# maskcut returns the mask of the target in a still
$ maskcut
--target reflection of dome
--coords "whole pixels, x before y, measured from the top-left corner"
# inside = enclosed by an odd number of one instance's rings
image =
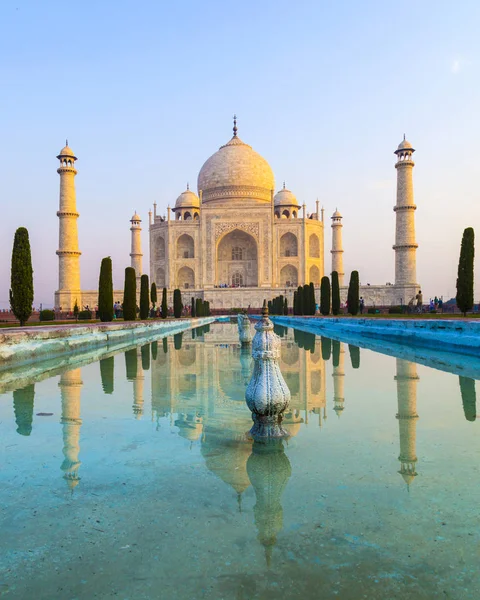
[[[199,197],[187,188],[187,190],[182,193],[177,199],[175,205],[175,209],[182,208],[199,208],[200,204]]]
[[[191,415],[180,414],[178,420],[175,420],[175,424],[179,429],[179,435],[185,439],[191,441],[195,441],[199,439],[202,433],[203,429],[202,417]]]
[[[267,201],[271,201],[271,191],[274,187],[274,176],[271,168],[267,161],[251,148],[237,137],[235,128],[234,137],[207,160],[202,167],[198,176],[198,189],[203,193],[202,202],[207,202],[211,200],[224,199],[241,196]]]
[[[226,439],[221,435],[216,435],[211,431],[206,431],[205,440],[202,444],[201,451],[208,469],[233,488],[238,494],[242,494],[250,485],[250,481],[246,471],[246,465],[252,449],[252,441],[244,437],[244,439]]]
[[[298,202],[295,195],[289,190],[284,188],[277,193],[274,198],[274,203],[275,207],[280,206],[291,206],[293,205],[298,206]]]

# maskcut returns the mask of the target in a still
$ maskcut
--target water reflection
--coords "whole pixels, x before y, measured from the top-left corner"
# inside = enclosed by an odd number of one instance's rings
[[[13,404],[15,417],[15,421],[17,426],[17,433],[24,436],[29,436],[32,430],[34,403],[35,389],[34,383],[23,388],[13,391]]]
[[[114,356],[110,356],[99,361],[101,378],[102,383],[102,387],[105,394],[113,394],[114,390]]]
[[[334,410],[339,418],[344,408],[345,399],[344,394],[344,384],[345,380],[344,361],[345,355],[344,344],[334,340],[332,344],[333,379],[334,391]]]
[[[61,398],[61,418],[63,438],[63,448],[64,460],[61,466],[61,470],[65,472],[63,476],[71,490],[77,486],[80,480],[78,473],[79,468],[81,464],[79,460],[80,446],[80,432],[82,423],[81,416],[81,390],[83,385],[80,368],[65,372],[61,375],[59,383]]]
[[[475,382],[473,379],[459,376],[459,382],[464,413],[465,417],[467,421],[476,421],[476,399]]]
[[[416,364],[402,359],[396,359],[396,373],[398,410],[397,417],[399,424],[400,454],[398,458],[401,464],[400,472],[408,487],[417,475],[416,468],[417,459],[416,452],[416,426],[418,415],[416,411],[417,393],[416,389],[419,378],[417,374]]]

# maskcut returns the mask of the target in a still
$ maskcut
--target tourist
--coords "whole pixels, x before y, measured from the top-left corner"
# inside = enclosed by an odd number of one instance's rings
[[[423,300],[423,296],[421,291],[420,289],[417,295],[416,294],[417,308],[417,312],[420,313],[422,312]]]
[[[438,299],[438,311],[441,313],[443,313],[443,301],[440,297],[440,299]]]

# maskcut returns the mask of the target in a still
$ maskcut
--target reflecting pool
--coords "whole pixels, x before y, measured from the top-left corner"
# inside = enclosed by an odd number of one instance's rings
[[[284,327],[275,326],[282,340],[280,367],[293,399],[283,422],[291,437],[267,446],[251,442],[247,434],[253,422],[243,396],[253,368],[250,350],[240,347],[236,325],[223,322],[103,356],[99,361],[56,369],[49,365],[50,378],[37,370],[16,389],[10,377],[0,393],[0,598],[69,599],[259,599],[334,598],[471,599],[480,597],[479,569],[480,425],[477,419],[475,380],[452,373]]]

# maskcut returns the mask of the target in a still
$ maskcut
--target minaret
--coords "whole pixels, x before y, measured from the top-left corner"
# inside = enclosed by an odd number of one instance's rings
[[[414,203],[413,180],[413,170],[414,164],[412,157],[414,150],[411,144],[404,138],[395,152],[397,156],[397,162],[395,166],[397,170],[397,200],[394,209],[396,213],[396,229],[394,251],[395,249],[395,286],[411,286],[418,287],[416,273],[416,250],[418,246],[415,240],[415,227],[414,212],[416,208]],[[403,301],[409,301],[404,296]]]
[[[344,285],[343,249],[342,232],[342,216],[337,208],[331,218],[332,220],[332,248],[331,252],[332,256],[332,272],[337,270],[340,288]]]
[[[344,404],[345,400],[344,395],[344,383],[345,379],[344,362],[345,355],[344,344],[340,342],[340,349],[338,362],[338,366],[334,366],[333,370],[334,400],[334,409],[338,417],[340,417],[341,413],[344,409]]]
[[[132,225],[130,230],[131,232],[131,251],[130,255],[131,259],[131,267],[135,268],[137,289],[137,296],[139,296],[140,288],[140,283],[142,272],[142,256],[143,258],[141,242],[141,220],[138,214],[135,212],[130,221]]]
[[[76,206],[76,195],[74,179],[77,173],[74,164],[77,159],[74,155],[73,151],[69,148],[67,139],[66,145],[57,156],[60,162],[60,167],[56,170],[60,177],[60,191],[59,210],[56,214],[59,218],[59,248],[56,252],[59,258],[59,285],[58,290],[55,294],[55,306],[63,310],[72,311],[76,300],[81,309],[80,263],[79,261],[81,253],[78,246],[78,233],[77,220],[79,216]]]
[[[416,412],[416,388],[418,380],[415,363],[396,358],[397,369],[397,373],[395,377],[397,384],[397,390],[398,412],[396,416],[399,421],[400,453],[398,459],[401,463],[401,468],[399,472],[409,487],[417,474],[415,468],[417,460],[416,453],[416,424],[418,416]]]
[[[78,470],[81,464],[78,457],[80,450],[80,432],[82,421],[80,417],[81,401],[81,389],[83,385],[81,377],[81,369],[76,369],[63,373],[60,377],[59,386],[61,390],[62,415],[61,420],[63,432],[63,453],[65,458],[60,468],[64,471],[64,476],[70,489],[73,490],[79,482]]]

